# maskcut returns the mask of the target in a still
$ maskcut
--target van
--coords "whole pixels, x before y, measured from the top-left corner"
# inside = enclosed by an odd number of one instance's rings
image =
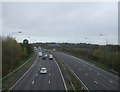
[[[42,57],[42,52],[39,52],[39,57]]]

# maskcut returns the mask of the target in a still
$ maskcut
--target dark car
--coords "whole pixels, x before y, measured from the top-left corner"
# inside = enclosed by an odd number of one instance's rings
[[[43,60],[46,60],[48,56],[46,55],[48,54],[43,54],[42,57]]]
[[[45,60],[46,60],[46,58],[43,54],[42,59]]]

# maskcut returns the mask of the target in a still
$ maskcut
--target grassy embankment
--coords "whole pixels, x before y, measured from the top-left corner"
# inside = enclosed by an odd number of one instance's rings
[[[4,83],[17,73],[21,70],[21,68],[25,66],[30,60],[33,54],[32,54],[30,55],[26,58],[20,61],[20,62],[13,71],[13,72],[10,73],[3,78],[2,77],[2,81],[1,79],[0,81],[2,84],[2,89],[8,90],[9,86],[10,85],[7,85]]]

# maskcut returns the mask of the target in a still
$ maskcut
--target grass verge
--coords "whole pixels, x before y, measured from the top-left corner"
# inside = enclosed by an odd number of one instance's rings
[[[13,72],[9,74],[3,78],[2,77],[2,81],[1,79],[0,82],[2,82],[2,89],[6,90],[9,89],[9,84],[4,83],[11,78],[13,76],[19,71],[20,71],[20,69],[26,65],[31,59],[31,57],[32,57],[34,53],[30,55],[26,58],[27,59],[22,60],[20,64],[17,66],[16,67],[13,71]]]

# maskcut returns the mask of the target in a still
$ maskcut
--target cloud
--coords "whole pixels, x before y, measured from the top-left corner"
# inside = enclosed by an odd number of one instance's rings
[[[34,39],[38,41],[52,41],[63,42],[67,41],[76,42],[86,42],[85,37],[86,35],[92,43],[93,40],[95,43],[103,43],[98,41],[102,38],[98,36],[100,33],[107,34],[109,39],[113,39],[109,41],[111,42],[109,43],[117,43],[117,31],[118,26],[117,22],[118,18],[118,14],[117,12],[118,10],[117,3],[112,3],[108,2],[100,3],[91,2],[83,3],[82,2],[78,3],[35,3],[22,3],[18,2],[14,3],[10,3],[4,2],[2,7],[3,13],[2,11],[3,21],[3,34],[6,35],[18,30],[22,30],[23,33],[20,38],[19,36],[20,35],[16,35],[17,40],[19,41],[23,40],[21,38],[24,38],[29,36]],[[95,38],[96,40],[95,42],[94,40]],[[105,39],[101,40],[104,41]]]

